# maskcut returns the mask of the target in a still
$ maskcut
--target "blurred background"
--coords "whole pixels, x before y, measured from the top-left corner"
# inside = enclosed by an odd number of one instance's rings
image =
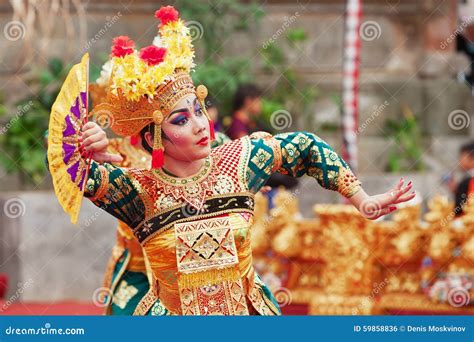
[[[473,313],[472,301],[474,260],[472,208],[454,201],[457,193],[466,204],[471,188],[460,189],[461,182],[471,178],[474,162],[472,115],[474,111],[474,0],[256,1],[162,1],[1,0],[0,5],[0,201],[0,314],[101,313],[101,308],[93,304],[93,293],[99,286],[114,242],[116,221],[84,200],[78,226],[72,226],[54,196],[51,180],[45,168],[45,136],[50,110],[68,70],[87,51],[91,57],[91,81],[96,80],[109,54],[113,36],[128,35],[140,46],[150,45],[157,33],[154,11],[164,4],[176,6],[192,31],[197,57],[194,78],[208,87],[219,116],[219,128],[226,134],[239,111],[250,117],[249,130],[262,128],[273,133],[301,130],[315,132],[348,159],[369,193],[385,191],[402,177],[412,180],[418,197],[388,220],[373,223],[362,219],[342,202],[339,194],[323,190],[310,178],[303,177],[296,183],[278,179],[273,186],[284,185],[288,188],[259,199],[255,231],[255,263],[276,293],[285,313],[316,314],[439,313]],[[240,97],[259,100],[256,110],[236,108],[236,96],[250,85],[253,91]]]

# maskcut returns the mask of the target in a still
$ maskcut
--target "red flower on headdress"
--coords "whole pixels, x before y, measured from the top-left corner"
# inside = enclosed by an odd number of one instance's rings
[[[172,6],[164,6],[155,12],[155,17],[161,21],[161,25],[165,25],[169,23],[170,22],[177,21],[179,17],[179,14],[177,10]]]
[[[113,45],[111,51],[111,56],[116,57],[123,57],[125,56],[133,53],[135,44],[128,36],[118,36],[113,39]]]
[[[161,48],[154,45],[150,45],[150,46],[145,47],[140,50],[140,58],[145,61],[148,65],[156,65],[162,62],[163,61],[167,50],[165,48]]]

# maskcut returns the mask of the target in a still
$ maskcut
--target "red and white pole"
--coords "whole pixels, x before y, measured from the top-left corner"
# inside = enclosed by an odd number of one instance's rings
[[[360,0],[347,0],[345,18],[344,56],[343,69],[343,83],[342,87],[343,91],[342,100],[343,133],[344,153],[344,158],[349,164],[353,170],[357,170],[357,139],[358,127],[359,105],[359,83],[361,38],[359,32],[361,23],[362,9]]]

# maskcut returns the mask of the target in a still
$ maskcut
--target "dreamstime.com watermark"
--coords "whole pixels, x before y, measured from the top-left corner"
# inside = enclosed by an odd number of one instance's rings
[[[7,299],[0,309],[0,313],[1,313],[8,309],[12,304],[18,300],[25,290],[32,286],[35,282],[30,278],[23,284],[17,290],[14,294]]]
[[[375,302],[375,298],[381,293],[384,288],[388,285],[389,281],[386,277],[385,279],[379,283],[375,282],[371,291],[370,295],[363,299],[361,303],[357,307],[353,308],[352,313],[354,315],[358,315],[362,313],[370,312],[370,309]]]
[[[267,40],[262,45],[263,49],[266,49],[278,39],[290,26],[290,25],[294,23],[300,15],[299,12],[295,12],[292,16],[286,18],[280,28]]]
[[[88,227],[94,223],[104,212],[103,209],[98,209],[86,219],[83,224],[84,227]],[[122,199],[121,198],[121,194],[117,192],[111,193],[110,192],[105,195],[105,197],[113,203],[117,202]]]
[[[443,50],[447,48],[456,38],[459,35],[464,31],[464,29],[474,22],[474,16],[470,16],[459,25],[453,33],[449,36],[441,43],[440,48]]]
[[[283,109],[281,109],[272,113],[270,119],[270,123],[272,127],[276,130],[281,131],[287,129],[291,126],[293,122],[291,113]]]
[[[10,326],[5,329],[5,335],[85,335],[85,328],[52,328],[50,323],[45,323],[44,327],[34,328],[17,328]]]
[[[103,27],[86,43],[84,47],[83,52],[88,51],[96,42],[100,40],[113,25],[122,17],[122,13],[120,11],[111,18],[111,19],[107,20]]]
[[[461,200],[460,204],[453,209],[450,213],[450,214],[445,217],[441,220],[441,226],[444,227],[449,223],[455,218],[457,214],[461,212],[466,204],[473,199],[474,195],[474,193],[470,193],[466,198],[466,196]]]
[[[30,110],[33,105],[33,101],[29,101],[28,103],[22,106],[18,106],[17,109],[15,116],[8,122],[7,122],[5,126],[1,128],[0,133],[0,135],[7,133],[7,132],[15,122],[19,120],[22,116]]]
[[[385,101],[384,103],[378,106],[374,106],[372,113],[369,118],[368,118],[357,128],[357,132],[355,133],[359,134],[363,132],[380,114],[384,113],[384,110],[389,106],[389,102]]]
[[[84,223],[84,227],[89,227],[92,223],[96,221],[98,217],[102,214],[102,209],[94,212],[91,216],[86,219]]]
[[[278,215],[286,210],[286,206],[287,206],[293,201],[296,199],[300,192],[300,191],[301,190],[297,189],[289,194],[291,195],[287,197],[279,207],[275,208],[271,215],[266,216],[264,220],[263,219],[263,224],[266,228],[274,218]]]

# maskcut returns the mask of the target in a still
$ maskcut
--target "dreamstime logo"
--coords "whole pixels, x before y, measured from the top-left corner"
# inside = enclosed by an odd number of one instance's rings
[[[94,291],[92,298],[93,304],[98,307],[105,307],[109,305],[111,303],[113,295],[112,291],[108,288],[104,287],[100,287]]]
[[[451,306],[456,307],[461,307],[469,304],[470,302],[470,295],[467,289],[463,287],[456,287],[449,290],[448,295],[448,301]]]
[[[189,204],[187,204],[181,208],[181,211],[184,217],[186,217],[186,218],[194,216],[199,213],[199,210],[193,206]]]
[[[361,203],[361,212],[366,218],[371,219],[375,219],[378,215],[379,212],[382,208],[380,202],[376,200],[369,198],[368,198]]]
[[[292,300],[292,295],[290,290],[284,287],[280,287],[274,291],[274,294],[275,298],[280,306],[281,307],[283,307],[291,304]]]
[[[190,32],[190,35],[192,39],[192,41],[199,39],[201,39],[204,33],[204,29],[201,23],[197,21],[190,21],[186,23],[186,27],[188,27]]]
[[[451,129],[456,130],[460,130],[469,127],[470,123],[470,117],[468,113],[466,111],[462,110],[454,110],[449,114],[448,119],[448,124]]]
[[[381,34],[381,28],[379,24],[377,22],[373,21],[366,21],[361,25],[359,30],[359,34],[362,39],[366,41],[372,41],[377,39],[380,38]]]
[[[12,218],[17,218],[24,215],[26,210],[26,207],[24,202],[19,198],[14,198],[7,200],[4,206],[4,212],[7,217]]]
[[[4,27],[4,35],[7,40],[12,41],[17,41],[24,38],[26,32],[26,28],[24,24],[22,22],[18,21],[9,21]]]
[[[101,128],[106,129],[113,125],[113,121],[114,119],[112,113],[107,110],[99,110],[94,116],[94,120]]]
[[[283,130],[289,128],[292,124],[292,117],[290,113],[287,111],[282,109],[272,113],[270,119],[270,123],[273,128],[277,130]]]

